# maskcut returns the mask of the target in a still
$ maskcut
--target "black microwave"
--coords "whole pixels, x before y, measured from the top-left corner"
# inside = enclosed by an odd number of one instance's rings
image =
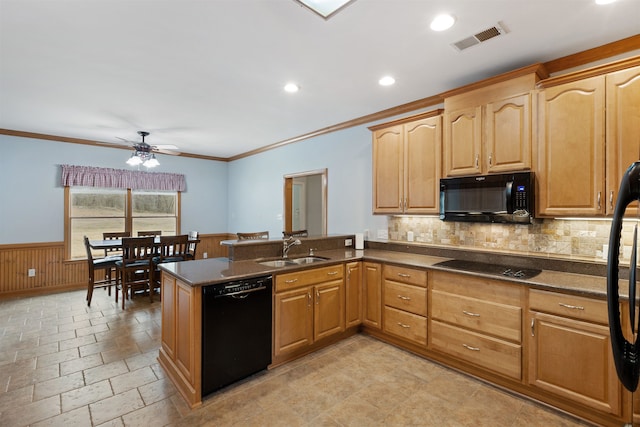
[[[535,213],[534,204],[535,199],[534,188],[534,172],[513,173],[448,178],[440,179],[440,219],[446,221],[488,222],[499,223],[531,223]]]

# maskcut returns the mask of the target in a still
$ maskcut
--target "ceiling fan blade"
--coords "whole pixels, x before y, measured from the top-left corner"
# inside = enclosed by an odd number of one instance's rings
[[[179,152],[174,150],[170,150],[158,149],[154,147],[153,147],[152,151],[158,153],[170,155],[177,155],[175,156],[182,154]]]
[[[160,150],[177,150],[178,148],[178,147],[172,144],[168,144],[162,145],[164,144],[158,144],[160,145],[155,145],[151,146],[155,149]]]

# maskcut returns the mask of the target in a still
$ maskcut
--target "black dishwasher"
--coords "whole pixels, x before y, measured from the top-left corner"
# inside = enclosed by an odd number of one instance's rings
[[[272,322],[272,276],[265,276],[211,285],[203,287],[202,308],[202,397],[214,391],[266,368],[271,362]]]

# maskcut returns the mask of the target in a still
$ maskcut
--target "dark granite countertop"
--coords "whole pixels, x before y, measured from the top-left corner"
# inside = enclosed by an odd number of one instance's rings
[[[316,256],[327,258],[327,260],[309,264],[274,268],[261,265],[255,260],[232,261],[226,258],[213,258],[184,262],[163,264],[160,268],[192,286],[202,286],[259,276],[288,272],[359,260],[370,261],[465,274],[525,285],[540,289],[606,299],[606,277],[602,276],[542,269],[541,273],[531,278],[526,279],[471,272],[466,272],[436,265],[452,258],[387,250],[373,249],[357,250],[346,248],[315,252]],[[620,291],[621,297],[627,294],[627,280],[620,280]]]

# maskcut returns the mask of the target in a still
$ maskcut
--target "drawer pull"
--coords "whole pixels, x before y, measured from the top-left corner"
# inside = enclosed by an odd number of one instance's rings
[[[294,283],[298,281],[298,280],[296,277],[295,279],[285,280],[285,283]]]
[[[410,328],[410,325],[404,324],[400,322],[397,323],[400,327],[405,328]]]
[[[316,304],[319,304],[320,300],[320,294],[318,289],[316,289]]]
[[[559,303],[560,306],[570,309],[579,310],[584,310],[584,307],[582,306],[577,306],[563,303]]]
[[[480,348],[476,347],[473,347],[466,344],[462,344],[463,346],[464,347],[469,350],[474,351],[480,351]]]
[[[339,273],[336,271],[331,271],[333,272],[328,272],[327,275],[331,276],[336,275]]]
[[[411,277],[410,274],[402,273],[398,273],[398,276],[404,278],[409,278]]]
[[[398,295],[397,297],[402,300],[406,301],[410,301],[411,299],[410,297],[406,296]]]
[[[475,317],[480,317],[480,315],[479,313],[475,313],[464,310],[463,309],[462,313],[468,316]]]

